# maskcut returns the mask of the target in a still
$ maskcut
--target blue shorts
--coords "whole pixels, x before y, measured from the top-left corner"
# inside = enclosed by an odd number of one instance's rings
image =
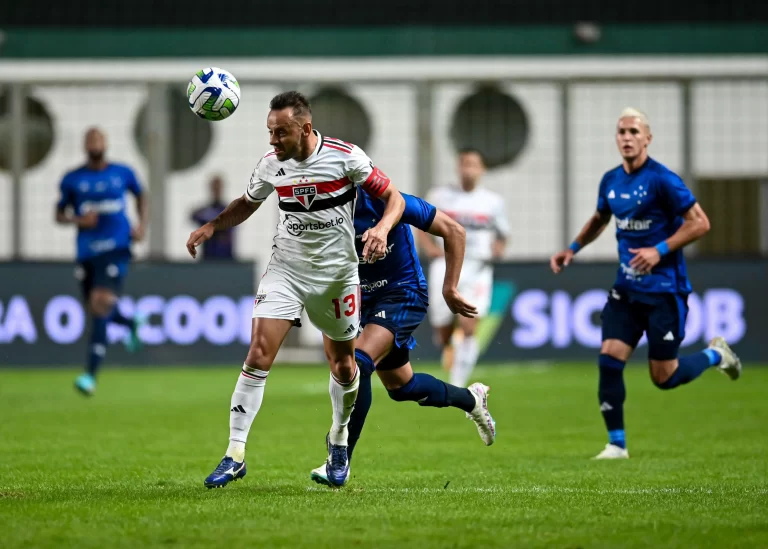
[[[647,334],[649,347],[648,358],[658,360],[672,360],[677,358],[680,345],[685,337],[685,327],[688,311],[687,294],[645,294],[634,292],[629,292],[621,288],[615,287],[610,290],[606,304],[601,314],[602,326],[602,340],[615,339],[622,341],[634,349],[645,332]]]
[[[389,370],[398,368],[409,361],[409,351],[415,347],[416,341],[412,334],[426,317],[428,305],[428,299],[426,290],[399,287],[394,289],[363,294],[361,328],[368,324],[377,324],[389,330],[394,336],[394,345],[391,351],[376,367],[380,370]]]
[[[117,250],[86,259],[78,263],[74,274],[80,283],[82,295],[85,300],[89,298],[91,291],[95,288],[105,288],[116,294],[120,294],[125,277],[127,273],[131,257],[130,250]]]

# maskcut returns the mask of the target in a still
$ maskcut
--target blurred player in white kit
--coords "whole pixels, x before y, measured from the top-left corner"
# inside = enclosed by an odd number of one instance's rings
[[[509,233],[509,227],[503,199],[500,195],[482,187],[480,181],[487,168],[482,153],[473,149],[464,149],[459,154],[458,168],[460,185],[438,187],[429,192],[427,200],[463,226],[466,231],[466,251],[458,288],[459,292],[478,307],[478,315],[472,318],[458,317],[459,333],[454,351],[452,339],[457,318],[448,308],[442,299],[430,303],[429,318],[435,332],[435,340],[443,351],[443,367],[450,371],[450,383],[465,388],[471,376],[479,355],[478,345],[475,335],[479,321],[488,313],[491,302],[493,282],[493,272],[492,261],[503,256]],[[423,250],[431,260],[428,279],[430,295],[441,295],[441,286],[446,269],[441,239],[437,240],[425,233],[419,233],[418,238]]]

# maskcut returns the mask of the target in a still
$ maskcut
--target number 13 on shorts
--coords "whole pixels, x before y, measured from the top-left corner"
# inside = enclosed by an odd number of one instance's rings
[[[307,307],[307,312],[310,319],[322,332],[332,340],[343,341],[354,339],[358,334],[360,322],[360,290],[359,285],[345,286],[339,292],[337,287],[334,291],[330,291],[325,294],[323,302],[317,302],[317,308],[323,307],[323,311],[314,311],[315,303]],[[321,313],[313,316],[312,312]]]
[[[355,293],[353,293],[343,297],[341,301],[344,303],[343,315],[347,317],[353,316],[357,311],[357,297]],[[342,307],[338,298],[333,298],[332,302],[334,306],[336,320],[342,318]]]

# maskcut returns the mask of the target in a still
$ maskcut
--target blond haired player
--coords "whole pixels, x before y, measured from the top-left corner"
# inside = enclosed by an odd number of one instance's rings
[[[623,375],[624,368],[643,335],[647,335],[649,371],[653,383],[661,390],[671,390],[693,381],[713,366],[735,381],[741,374],[741,362],[722,337],[715,337],[708,348],[679,358],[679,349],[684,339],[688,307],[687,300],[692,290],[682,249],[706,234],[711,229],[707,215],[679,176],[649,156],[648,149],[653,139],[647,117],[637,109],[627,108],[619,114],[614,137],[623,162],[604,174],[599,185],[596,209],[569,247],[553,255],[549,263],[555,275],[568,266],[579,251],[597,238],[615,215],[619,265],[616,277],[601,314],[602,344],[599,357],[598,399],[608,434],[608,443],[595,459],[629,459],[624,426],[624,406],[626,392]]]
[[[441,299],[430,304],[429,319],[435,331],[435,339],[443,349],[443,361],[445,369],[450,369],[450,381],[453,385],[465,387],[477,362],[479,351],[475,335],[478,323],[488,313],[491,303],[493,279],[492,260],[502,257],[509,233],[509,226],[502,197],[480,185],[480,181],[486,169],[484,158],[478,150],[466,149],[460,152],[458,166],[460,185],[434,188],[429,194],[428,201],[463,226],[466,232],[466,251],[458,287],[459,292],[477,306],[478,314],[475,318],[458,317],[458,324],[462,335],[453,353],[452,340],[456,317]],[[431,260],[428,279],[430,295],[440,295],[445,272],[444,252],[440,244],[426,233],[419,233],[419,240],[423,250]]]
[[[245,446],[249,431],[262,402],[266,380],[278,350],[291,327],[295,325],[305,308],[312,323],[323,332],[324,347],[331,371],[329,390],[333,409],[326,477],[332,485],[341,485],[346,481],[349,465],[347,452],[348,424],[358,391],[359,373],[355,360],[355,342],[360,322],[360,294],[353,214],[358,185],[372,197],[384,201],[386,205],[380,221],[363,235],[363,258],[370,260],[384,256],[389,230],[398,223],[405,206],[404,198],[358,146],[320,135],[313,129],[310,104],[302,94],[291,90],[272,98],[267,123],[272,149],[259,162],[244,195],[234,201],[215,219],[192,233],[186,246],[194,258],[197,247],[210,238],[214,231],[228,229],[245,221],[274,190],[278,195],[279,220],[271,258],[258,288],[254,307],[251,344],[231,400],[229,446],[219,465],[204,481],[207,488],[221,487],[246,475]]]

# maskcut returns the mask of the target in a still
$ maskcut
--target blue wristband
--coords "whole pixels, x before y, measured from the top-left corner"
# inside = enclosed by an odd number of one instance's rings
[[[575,241],[571,243],[571,245],[569,247],[573,252],[575,254],[579,252],[582,247],[578,242]]]
[[[657,250],[661,257],[662,257],[668,254],[670,250],[668,245],[666,241],[662,241],[662,242],[656,245],[655,248]]]

